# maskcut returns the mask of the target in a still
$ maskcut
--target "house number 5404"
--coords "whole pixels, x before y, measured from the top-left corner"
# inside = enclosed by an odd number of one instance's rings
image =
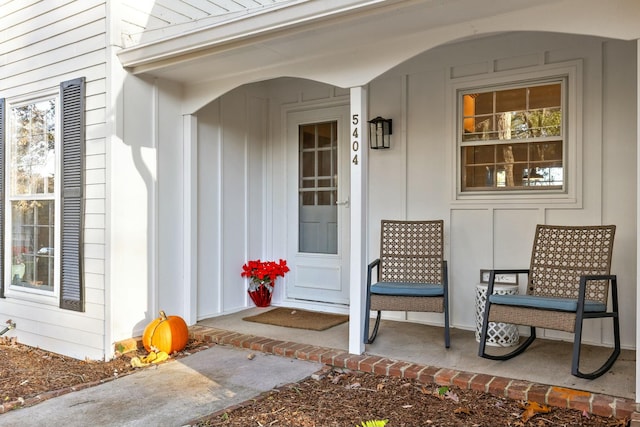
[[[358,165],[358,155],[360,143],[359,142],[358,123],[359,125],[359,114],[355,114],[352,116],[352,120],[353,130],[352,135],[353,139],[352,144],[352,149],[353,155],[352,162],[354,165]]]

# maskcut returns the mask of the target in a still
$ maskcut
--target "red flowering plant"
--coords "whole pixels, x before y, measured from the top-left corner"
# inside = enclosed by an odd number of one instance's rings
[[[255,260],[249,261],[243,265],[241,276],[246,277],[250,279],[248,291],[256,291],[262,285],[271,293],[273,290],[275,281],[278,276],[284,277],[285,273],[289,272],[289,269],[286,263],[286,260],[280,259],[279,262]]]

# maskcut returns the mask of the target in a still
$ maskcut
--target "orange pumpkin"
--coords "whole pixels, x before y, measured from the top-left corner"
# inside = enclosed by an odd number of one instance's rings
[[[143,345],[147,351],[151,351],[152,346],[159,351],[163,351],[169,354],[184,349],[188,341],[188,328],[185,321],[180,316],[166,316],[165,311],[160,311],[160,317],[154,320],[146,326],[143,335]]]

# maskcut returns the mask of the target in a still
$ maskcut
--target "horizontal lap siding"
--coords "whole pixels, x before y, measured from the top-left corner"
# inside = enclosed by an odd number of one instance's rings
[[[81,77],[86,77],[86,93],[85,194],[86,200],[84,260],[85,295],[85,313],[80,313],[61,309],[56,305],[44,305],[11,297],[0,301],[0,322],[6,315],[18,324],[15,333],[22,342],[76,357],[101,359],[112,350],[105,348],[105,239],[106,139],[107,61],[106,6],[104,0],[48,0],[44,2],[21,1],[3,3],[0,19],[0,97],[21,99],[47,91],[56,91],[61,82]]]

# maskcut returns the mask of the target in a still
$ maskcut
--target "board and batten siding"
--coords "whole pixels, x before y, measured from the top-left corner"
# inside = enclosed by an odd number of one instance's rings
[[[240,276],[241,266],[249,259],[276,259],[284,257],[288,227],[285,214],[287,201],[286,168],[280,161],[287,157],[282,126],[281,106],[309,108],[309,101],[314,105],[337,104],[346,105],[349,101],[349,89],[332,87],[322,83],[286,77],[264,82],[249,84],[235,89],[208,104],[198,112],[198,214],[199,218],[198,277],[207,279],[198,281],[197,320],[245,309],[250,303],[245,291],[245,279]],[[285,299],[284,279],[274,290],[273,302],[280,303]]]
[[[475,326],[475,293],[481,268],[528,268],[536,224],[617,224],[612,270],[618,275],[623,347],[635,347],[636,232],[635,97],[621,95],[636,93],[633,72],[618,75],[610,70],[634,69],[635,43],[580,36],[539,33],[513,33],[440,46],[415,57],[371,82],[369,89],[371,114],[394,119],[392,149],[370,152],[369,178],[370,254],[378,253],[380,218],[445,219],[450,279],[451,322],[454,327],[473,330]],[[567,162],[567,178],[576,180],[576,199],[544,200],[464,200],[457,197],[455,187],[457,176],[456,160],[454,83],[460,78],[470,82],[471,87],[481,86],[487,77],[499,73],[508,73],[515,82],[534,68],[577,62],[582,64],[576,157]],[[601,321],[591,321],[585,328],[584,340],[592,343],[608,345],[613,341],[608,327],[601,327]],[[427,313],[410,313],[403,315],[388,313],[387,318],[438,324],[442,319]],[[568,340],[569,335],[547,330],[543,336]],[[526,291],[521,279],[520,292]]]
[[[107,56],[106,9],[104,1],[88,0],[67,2],[55,0],[42,2],[17,0],[6,2],[0,7],[0,95],[9,102],[13,99],[26,99],[45,93],[57,93],[61,82],[82,77],[86,78],[85,119],[85,189],[84,255],[85,311],[81,312],[60,309],[57,305],[45,305],[12,297],[0,300],[0,316],[13,319],[17,326],[13,333],[21,342],[79,358],[104,359],[111,351],[105,343],[105,264],[106,126]]]

